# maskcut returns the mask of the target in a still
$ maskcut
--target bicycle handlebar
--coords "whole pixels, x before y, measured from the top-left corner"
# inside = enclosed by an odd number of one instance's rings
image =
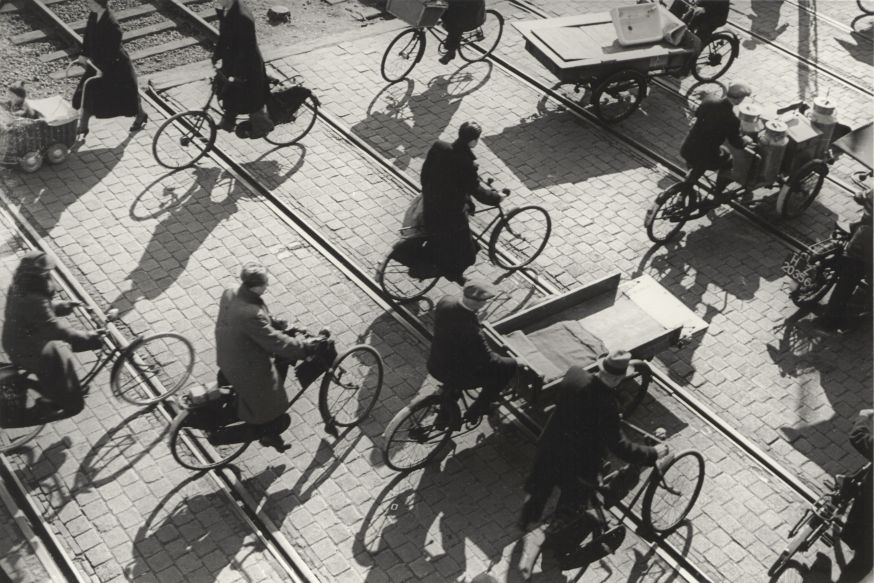
[[[853,173],[852,177],[852,181],[859,187],[866,190],[870,187],[865,183],[874,175],[874,171],[868,170],[870,171],[858,171]]]

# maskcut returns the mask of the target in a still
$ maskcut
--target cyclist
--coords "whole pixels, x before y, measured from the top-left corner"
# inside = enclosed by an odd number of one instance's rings
[[[625,351],[614,351],[599,361],[597,373],[593,376],[579,366],[572,366],[561,381],[556,406],[539,439],[536,457],[525,486],[528,495],[523,507],[519,525],[525,531],[529,524],[539,519],[553,488],[558,487],[561,493],[555,513],[555,525],[569,518],[582,521],[582,529],[576,533],[581,541],[592,531],[602,526],[592,506],[594,490],[608,450],[627,461],[638,465],[653,465],[659,460],[666,462],[669,458],[669,447],[662,443],[654,447],[638,444],[626,438],[621,429],[615,390],[628,374],[631,355]],[[614,550],[621,542],[622,532],[617,540],[593,540],[586,550],[595,554],[587,558],[587,563]],[[556,540],[553,549],[560,564],[572,558],[577,546],[568,546],[569,541]],[[580,506],[587,508],[580,517]]]
[[[852,559],[842,571],[839,583],[846,583],[858,581],[870,581],[869,577],[874,563],[874,537],[872,519],[872,499],[874,499],[874,486],[872,486],[872,472],[870,467],[863,479],[861,490],[857,493],[842,532],[842,540],[855,551]],[[872,431],[874,423],[874,409],[861,410],[850,433],[850,442],[867,461],[871,461],[874,454],[874,441],[872,441]]]
[[[460,46],[463,33],[467,31],[473,30],[482,25],[485,19],[485,0],[448,0],[448,6],[442,17],[442,23],[447,32],[447,36],[444,42],[446,54],[438,60],[443,64],[447,64],[454,59]]]
[[[482,389],[477,398],[465,414],[465,420],[472,422],[488,412],[502,390],[507,387],[518,373],[526,375],[535,374],[528,367],[519,364],[515,359],[495,353],[488,345],[477,315],[487,301],[495,296],[490,286],[484,282],[470,281],[464,286],[461,298],[446,296],[439,301],[436,307],[434,321],[434,333],[427,365],[428,373],[442,383],[457,390],[478,387]]]
[[[38,399],[34,407],[25,413],[36,423],[67,418],[79,413],[84,408],[84,394],[76,372],[72,353],[100,349],[102,330],[88,331],[75,328],[58,319],[70,314],[78,302],[53,301],[57,288],[50,275],[55,266],[53,260],[43,252],[33,251],[23,257],[13,275],[13,280],[8,292],[2,335],[2,345],[14,366],[35,374],[39,381],[39,391],[43,398]]]
[[[740,130],[740,121],[732,109],[742,103],[752,92],[747,85],[740,83],[732,83],[729,87],[725,98],[720,99],[709,97],[702,101],[695,113],[695,122],[681,146],[680,152],[690,169],[683,183],[691,187],[709,170],[717,170],[717,175],[711,205],[715,207],[729,201],[724,194],[725,188],[731,180],[730,174],[732,163],[730,154],[722,145],[726,141],[739,149],[754,142],[750,136],[742,136]]]
[[[236,417],[224,420],[229,423],[238,419],[247,423],[238,431],[222,431],[218,439],[230,443],[258,438],[261,444],[283,450],[288,448],[280,436],[290,425],[290,418],[286,412],[292,395],[284,388],[289,363],[316,353],[323,343],[320,338],[306,338],[293,329],[286,334],[287,322],[272,317],[262,297],[266,290],[269,280],[268,272],[263,265],[254,262],[245,264],[241,273],[241,286],[237,289],[226,289],[221,298],[215,332],[220,385],[232,384],[237,397]]]
[[[688,24],[690,30],[700,39],[702,46],[707,44],[714,31],[727,23],[730,10],[730,0],[699,0],[695,2],[690,2],[686,0],[675,0],[669,10],[673,14]]]
[[[500,193],[483,185],[479,180],[476,158],[472,151],[477,145],[483,129],[475,122],[465,122],[460,126],[457,139],[452,143],[437,141],[429,150],[421,170],[421,180],[423,195],[423,215],[432,257],[444,277],[461,285],[464,283],[463,271],[475,262],[479,247],[470,231],[468,217],[475,209],[471,196],[487,205],[498,205],[505,198]]]

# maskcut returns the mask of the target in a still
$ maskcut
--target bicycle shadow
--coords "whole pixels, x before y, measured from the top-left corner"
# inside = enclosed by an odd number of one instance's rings
[[[348,438],[355,428],[349,427],[342,432],[332,444],[326,437],[322,437],[315,453],[307,467],[303,470],[295,483],[290,489],[290,493],[294,495],[300,503],[306,503],[322,484],[331,477],[338,467],[344,464],[350,453],[354,451],[364,435],[361,431],[356,432],[353,438]],[[345,441],[344,448],[341,452],[337,454],[337,446]],[[315,478],[311,480],[317,470],[321,470]]]

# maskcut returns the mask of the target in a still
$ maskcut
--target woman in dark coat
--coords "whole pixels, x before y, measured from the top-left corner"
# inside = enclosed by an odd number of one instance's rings
[[[250,10],[239,0],[222,0],[222,8],[218,10],[220,19],[219,38],[212,58],[213,62],[228,81],[221,91],[219,98],[225,111],[219,127],[227,131],[234,130],[236,116],[242,114],[249,114],[254,126],[259,121],[258,114],[262,114],[262,119],[266,117],[265,106],[269,92],[269,88],[264,61],[258,47],[254,19]]]
[[[73,106],[81,112],[78,132],[84,137],[89,131],[90,117],[107,118],[123,116],[136,116],[130,131],[134,132],[143,128],[148,118],[141,105],[136,74],[130,59],[122,44],[122,31],[114,16],[107,6],[109,0],[88,0],[89,13],[84,36],[82,53],[77,61],[86,67],[73,98]],[[102,72],[102,76],[96,78],[96,71],[87,61],[91,61]]]

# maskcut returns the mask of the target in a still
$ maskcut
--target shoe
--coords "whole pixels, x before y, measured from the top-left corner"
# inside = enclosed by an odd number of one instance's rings
[[[291,446],[285,442],[280,436],[274,435],[267,435],[259,438],[259,444],[266,447],[273,447],[277,452],[282,453],[288,450]]]
[[[132,125],[129,130],[131,132],[136,132],[142,130],[145,126],[149,119],[147,113],[139,113],[136,117]]]
[[[449,63],[456,58],[456,50],[449,50],[446,54],[442,56],[439,60],[440,63],[445,65]]]
[[[236,125],[235,120],[230,119],[223,116],[217,126],[218,129],[228,132],[234,132]]]

